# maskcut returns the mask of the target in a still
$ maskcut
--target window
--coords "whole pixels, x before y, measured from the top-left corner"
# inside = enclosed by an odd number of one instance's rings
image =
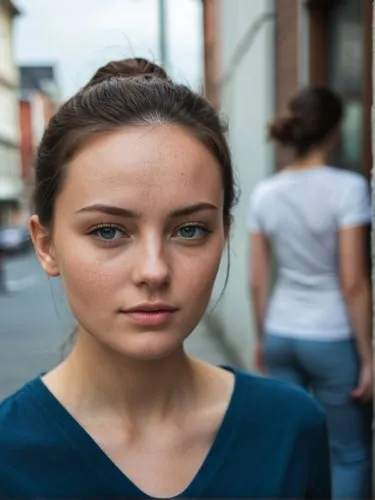
[[[364,88],[363,84],[364,66],[364,27],[362,7],[362,2],[358,0],[342,0],[334,4],[328,15],[328,41],[329,45],[328,56],[328,83],[342,95],[345,105],[345,117],[343,122],[341,142],[335,158],[338,165],[343,167],[356,169],[360,168],[363,162],[363,131],[364,117],[363,111],[364,103]]]
[[[359,171],[370,177],[372,162],[371,123],[372,88],[372,2],[368,0],[310,0],[307,4],[310,15],[310,81],[314,84],[325,84],[330,86],[342,96],[345,106],[345,116],[343,122],[341,140],[334,159],[335,165]]]

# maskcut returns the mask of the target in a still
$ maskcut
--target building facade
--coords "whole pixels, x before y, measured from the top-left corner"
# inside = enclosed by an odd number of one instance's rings
[[[344,167],[360,171],[369,178],[372,163],[371,144],[372,66],[372,33],[373,9],[371,0],[266,0],[262,4],[273,18],[274,37],[273,35],[274,50],[269,53],[268,57],[273,58],[274,74],[273,90],[270,96],[274,103],[275,113],[283,113],[290,97],[300,86],[311,83],[328,85],[340,93],[346,105],[346,113],[341,144],[337,153],[337,163]],[[225,53],[228,44],[222,36],[224,32],[230,30],[234,20],[243,9],[244,0],[234,0],[230,5],[228,0],[203,0],[204,8],[205,52],[205,76],[207,97],[216,105],[223,107],[223,96],[219,89],[225,66]],[[276,150],[276,168],[281,167],[287,160],[286,154]],[[251,24],[251,17],[246,17],[244,21]],[[248,93],[246,98],[257,97]]]
[[[34,185],[34,163],[36,150],[49,120],[57,110],[59,103],[59,98],[60,94],[58,85],[56,81],[55,71],[53,66],[21,66],[19,69],[20,79],[19,102],[20,134],[21,160],[21,171],[24,189],[23,198],[23,217],[26,218],[31,207],[32,194]]]
[[[12,223],[12,218],[18,207],[22,190],[19,139],[18,98],[18,74],[13,52],[13,25],[14,19],[19,13],[14,4],[9,0],[0,0],[0,225]]]
[[[240,353],[245,366],[251,366],[251,353],[253,322],[248,296],[246,272],[248,268],[249,240],[246,224],[246,217],[248,198],[257,182],[284,165],[290,160],[288,153],[267,142],[266,135],[267,122],[276,114],[284,112],[289,99],[298,88],[309,83],[329,85],[341,94],[345,102],[346,110],[341,143],[336,153],[335,163],[341,167],[357,170],[369,178],[372,164],[371,143],[372,65],[372,2],[368,0],[203,0],[205,44],[205,89],[207,98],[226,116],[229,124],[229,139],[233,155],[237,181],[241,191],[240,201],[234,213],[235,219],[231,242],[231,271],[226,292],[216,311],[216,325],[220,325],[235,349]]]
[[[309,83],[327,85],[340,93],[345,103],[346,111],[342,131],[342,139],[336,155],[336,165],[359,171],[369,178],[372,164],[371,143],[372,70],[372,0],[301,0],[297,1],[275,0],[276,22],[276,111],[281,112],[290,96],[299,86]],[[278,154],[278,168],[285,162],[282,154]]]

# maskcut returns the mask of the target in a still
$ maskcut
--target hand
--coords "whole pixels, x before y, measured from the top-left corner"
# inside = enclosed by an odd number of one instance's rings
[[[371,400],[373,395],[373,369],[371,363],[366,363],[362,365],[360,372],[359,379],[357,385],[351,392],[351,396],[354,398],[364,402],[367,402]]]
[[[260,373],[265,374],[266,370],[264,362],[264,348],[262,340],[258,340],[255,346],[254,351],[254,366],[256,370]]]

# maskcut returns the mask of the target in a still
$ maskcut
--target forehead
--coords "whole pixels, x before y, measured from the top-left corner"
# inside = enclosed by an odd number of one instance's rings
[[[220,204],[223,194],[220,167],[214,157],[200,141],[180,127],[171,125],[156,125],[126,128],[94,139],[82,149],[68,166],[67,177],[61,195],[61,202],[66,201],[72,207],[81,207],[87,203],[112,203],[122,205],[144,202],[161,205],[190,203],[195,200],[199,201],[210,200]]]

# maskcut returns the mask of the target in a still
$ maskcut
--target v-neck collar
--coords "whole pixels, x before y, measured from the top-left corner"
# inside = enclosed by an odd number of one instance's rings
[[[124,496],[124,492],[130,497],[156,498],[150,496],[143,491],[124,474],[86,431],[64,407],[50,391],[39,376],[29,386],[35,402],[48,414],[49,421],[53,423],[78,454],[82,455],[82,462],[93,469],[94,477],[100,477],[101,482],[111,488],[111,494],[115,496]],[[241,390],[245,376],[239,370],[225,366],[221,367],[232,372],[234,376],[234,385],[231,397],[225,413],[214,440],[202,464],[189,485],[178,497],[196,498],[202,496],[218,469],[224,461],[231,447],[239,427],[238,422],[243,413],[241,409],[245,403],[243,396],[245,392]]]

